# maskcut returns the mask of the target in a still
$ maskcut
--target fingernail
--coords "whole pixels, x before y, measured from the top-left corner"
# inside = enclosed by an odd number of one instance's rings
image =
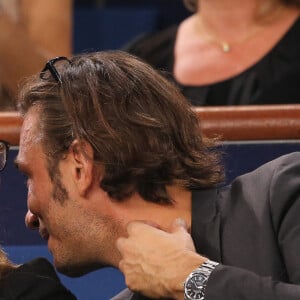
[[[184,219],[180,218],[176,218],[178,219],[175,219],[174,223],[176,226],[180,226],[186,228],[187,228],[187,225]]]

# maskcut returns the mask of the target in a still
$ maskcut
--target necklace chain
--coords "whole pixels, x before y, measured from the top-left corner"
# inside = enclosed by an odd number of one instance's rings
[[[258,27],[249,34],[243,38],[237,41],[231,43],[227,41],[221,41],[213,37],[206,32],[202,26],[202,34],[204,35],[203,37],[207,42],[218,45],[218,46],[223,51],[221,52],[228,53],[232,50],[232,44],[237,45],[242,44],[249,40],[256,35],[259,31],[263,29],[263,27]],[[199,32],[199,27],[198,30]]]
[[[231,43],[228,41],[220,40],[216,38],[209,34],[203,25],[200,19],[197,19],[196,28],[198,32],[202,33],[203,37],[207,42],[215,44],[220,48],[222,52],[227,53],[228,53],[232,50],[233,44],[235,45],[239,45],[244,43],[248,41],[258,34],[261,31],[266,27],[261,25],[252,30],[249,34],[245,36],[241,39],[235,41]],[[284,7],[279,7],[279,8],[276,12],[278,17],[282,11]],[[273,18],[274,19],[277,17]]]
[[[230,52],[231,48],[230,44],[227,42],[221,42],[221,47],[223,52],[226,53]]]

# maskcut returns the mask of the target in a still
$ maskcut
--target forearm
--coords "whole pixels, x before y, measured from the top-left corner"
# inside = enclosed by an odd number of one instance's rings
[[[208,281],[206,292],[205,300],[218,300],[221,298],[224,300],[240,299],[249,300],[293,300],[300,299],[300,286],[295,284],[290,284],[277,281],[273,281],[271,277],[262,277],[250,271],[234,267],[219,265],[212,273]]]
[[[221,298],[224,300],[240,299],[249,300],[296,300],[300,299],[300,285],[287,283],[278,281],[274,281],[271,277],[262,277],[250,271],[234,267],[219,264],[211,274],[205,289],[205,293],[204,300],[218,300]],[[176,300],[184,300],[184,295],[183,284],[180,290],[180,279],[177,286],[173,285],[173,289],[169,289],[170,294],[166,294],[162,297],[168,297],[171,295]],[[171,288],[171,281],[165,285]],[[181,278],[180,274],[178,274],[178,278]]]

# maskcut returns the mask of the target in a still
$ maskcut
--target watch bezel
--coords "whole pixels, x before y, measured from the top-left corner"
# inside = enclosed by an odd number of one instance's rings
[[[184,289],[184,296],[186,300],[203,300],[204,298],[204,293],[207,281],[208,281],[208,277],[199,270],[195,270],[190,274],[185,282]],[[196,280],[194,279],[198,277],[200,277],[202,278],[201,282],[201,286],[197,287],[199,288],[197,289],[188,288],[189,284],[191,284],[196,285],[191,281]],[[198,295],[200,296],[195,296]]]
[[[196,269],[191,272],[184,283],[184,299],[187,300],[204,300],[207,283],[212,272],[219,264],[218,262],[208,260],[202,264]],[[193,280],[194,280],[193,284],[197,286],[198,290],[195,287],[194,290],[189,291],[188,288],[189,283]],[[203,279],[199,280],[202,282],[199,285],[195,284],[195,278],[197,276],[201,276]],[[194,294],[193,296],[190,294]]]

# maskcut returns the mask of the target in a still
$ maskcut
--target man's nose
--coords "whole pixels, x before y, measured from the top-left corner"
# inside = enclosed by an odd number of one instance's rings
[[[39,227],[39,220],[37,216],[33,214],[30,210],[28,210],[25,217],[25,222],[26,226],[30,229],[38,229]]]

